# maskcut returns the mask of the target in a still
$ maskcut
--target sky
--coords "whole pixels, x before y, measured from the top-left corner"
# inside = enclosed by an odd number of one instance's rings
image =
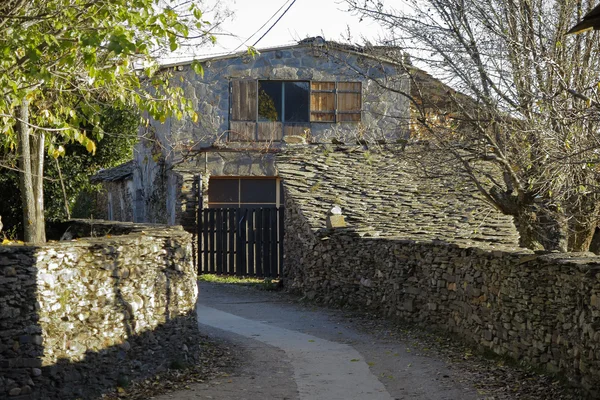
[[[373,42],[381,35],[382,31],[377,24],[366,20],[360,22],[358,17],[347,11],[347,6],[340,0],[283,0],[217,0],[222,7],[227,7],[234,15],[222,25],[223,35],[217,35],[217,43],[203,48],[199,53],[207,56],[245,50],[248,46],[252,46],[275,22],[281,14],[292,4],[285,14],[256,46],[258,49],[294,43],[307,37],[322,36],[327,40],[342,41],[346,36],[347,28],[350,27],[353,43],[363,43],[362,37],[366,38]],[[211,15],[207,14],[206,18],[210,21]]]

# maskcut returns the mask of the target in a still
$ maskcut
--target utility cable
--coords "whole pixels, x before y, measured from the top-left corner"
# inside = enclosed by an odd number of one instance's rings
[[[257,41],[253,44],[253,47],[257,45],[271,30],[282,18],[293,5],[297,0],[293,0],[293,1],[283,13],[273,24]]]
[[[251,39],[256,35],[284,8],[290,1],[291,0],[286,0],[283,4],[266,22],[259,28],[249,37],[236,48],[231,52],[234,53],[243,46]]]

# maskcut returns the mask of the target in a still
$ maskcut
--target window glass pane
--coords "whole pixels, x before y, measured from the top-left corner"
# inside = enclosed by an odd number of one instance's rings
[[[258,115],[260,121],[282,121],[282,82],[259,81]]]
[[[285,82],[285,122],[309,122],[309,82]]]
[[[241,179],[241,203],[276,203],[276,179]]]
[[[210,204],[211,203],[219,203],[232,202],[237,203],[239,200],[239,179],[214,179],[214,178],[209,180],[208,194]]]

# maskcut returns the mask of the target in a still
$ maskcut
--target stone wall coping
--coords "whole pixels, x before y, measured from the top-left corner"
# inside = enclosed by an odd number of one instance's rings
[[[81,236],[76,239],[56,241],[52,240],[42,244],[37,244],[33,245],[25,243],[0,245],[0,253],[11,252],[30,251],[43,250],[41,251],[54,250],[58,248],[76,248],[97,246],[99,244],[117,243],[125,241],[129,242],[141,237],[178,237],[189,235],[181,225],[171,226],[160,224],[145,224],[125,222],[98,220],[82,220],[74,219],[66,223],[81,223],[98,228],[106,228],[115,227],[123,229],[125,232],[118,232],[114,234],[108,233],[103,235],[93,236]]]

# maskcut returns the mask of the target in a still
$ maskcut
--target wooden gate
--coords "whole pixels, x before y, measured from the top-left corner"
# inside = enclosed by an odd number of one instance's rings
[[[212,208],[200,210],[198,218],[198,253],[199,273],[204,273],[273,278],[279,277],[283,267],[283,256],[284,208],[245,208]]]

